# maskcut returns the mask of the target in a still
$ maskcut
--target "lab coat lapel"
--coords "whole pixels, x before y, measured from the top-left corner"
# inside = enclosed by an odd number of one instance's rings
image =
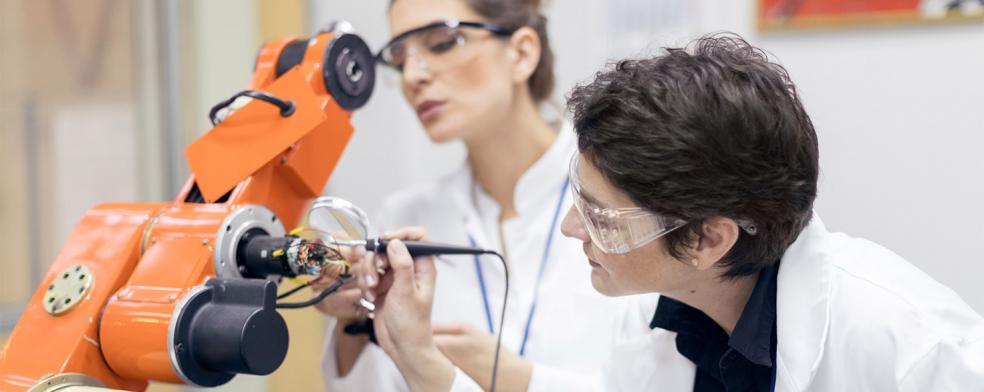
[[[829,302],[831,287],[830,263],[826,262],[829,250],[827,245],[829,234],[818,216],[814,215],[811,221],[797,239],[783,255],[778,276],[777,306],[778,358],[777,391],[804,391],[811,382],[823,353],[823,349],[828,335],[830,312]]]
[[[603,367],[605,391],[637,391],[641,390],[686,391],[693,390],[697,368],[694,364],[676,350],[675,340],[676,334],[668,331],[650,331],[647,333],[639,334],[620,342],[613,352],[614,358],[631,358],[633,360],[607,364]]]

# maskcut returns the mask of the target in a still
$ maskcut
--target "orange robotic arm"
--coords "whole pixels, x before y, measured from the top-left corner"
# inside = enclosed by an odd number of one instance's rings
[[[324,32],[309,39],[287,38],[273,41],[262,47],[250,87],[243,95],[255,98],[226,118],[186,149],[186,156],[193,173],[174,203],[106,204],[94,207],[82,217],[39,286],[0,354],[0,391],[49,388],[57,384],[102,386],[117,389],[144,390],[149,380],[203,386],[221,385],[238,373],[269,374],[280,366],[287,349],[287,326],[275,309],[276,279],[268,279],[278,268],[243,262],[246,244],[252,237],[284,237],[284,228],[298,225],[311,200],[320,194],[352,134],[348,113],[364,104],[373,90],[374,58],[365,43],[356,35]],[[284,264],[279,274],[304,273],[294,266]],[[215,109],[211,115],[219,116],[223,110]]]

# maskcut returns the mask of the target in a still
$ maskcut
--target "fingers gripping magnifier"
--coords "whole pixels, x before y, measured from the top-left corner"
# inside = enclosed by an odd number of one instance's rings
[[[332,197],[321,197],[314,202],[308,214],[308,222],[311,231],[318,234],[321,241],[343,250],[341,254],[352,254],[343,249],[359,248],[379,254],[385,253],[389,240],[377,238],[368,238],[369,224],[367,214],[357,206],[345,200]],[[502,264],[505,274],[505,287],[502,309],[497,336],[497,341],[493,365],[491,390],[495,390],[495,383],[498,367],[498,361],[501,344],[501,332],[503,328],[506,302],[508,298],[509,286],[509,273],[507,264],[502,255],[495,251],[474,247],[468,247],[424,241],[403,241],[410,255],[414,257],[445,255],[495,255]],[[376,305],[362,297],[356,305],[368,310],[371,317],[376,310]]]

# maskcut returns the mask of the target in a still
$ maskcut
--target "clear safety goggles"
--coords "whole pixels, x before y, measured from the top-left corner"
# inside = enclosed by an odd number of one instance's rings
[[[492,36],[509,37],[514,31],[494,24],[479,22],[470,22],[454,20],[447,20],[433,23],[404,32],[395,37],[380,50],[376,57],[378,62],[398,72],[402,72],[410,59],[416,60],[417,69],[432,72],[439,72],[459,65],[474,57],[478,53],[472,48],[468,48],[467,42],[489,36],[479,34],[478,30],[490,32]]]
[[[604,208],[598,205],[583,193],[580,184],[578,170],[579,154],[575,154],[571,161],[570,168],[570,183],[574,204],[590,237],[592,243],[602,251],[611,254],[625,254],[665,235],[683,226],[687,223],[680,219],[668,218],[648,211],[640,207],[624,208]]]

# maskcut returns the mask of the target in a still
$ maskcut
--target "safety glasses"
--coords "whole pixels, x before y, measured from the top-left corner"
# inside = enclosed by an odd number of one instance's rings
[[[479,39],[479,35],[474,34],[474,30],[481,30],[489,32],[494,36],[503,37],[510,36],[514,31],[494,24],[478,22],[470,22],[454,20],[447,20],[433,23],[407,31],[395,37],[380,50],[376,57],[378,62],[402,73],[407,61],[411,58],[415,59],[421,69],[437,72],[459,65],[475,55],[475,50],[467,50],[467,44],[470,40]]]
[[[570,163],[570,184],[575,206],[580,215],[593,244],[605,253],[616,254],[625,254],[665,235],[681,227],[687,223],[683,220],[664,217],[638,207],[628,208],[605,208],[598,205],[597,201],[584,193],[580,185],[578,170],[579,154],[575,154]]]

